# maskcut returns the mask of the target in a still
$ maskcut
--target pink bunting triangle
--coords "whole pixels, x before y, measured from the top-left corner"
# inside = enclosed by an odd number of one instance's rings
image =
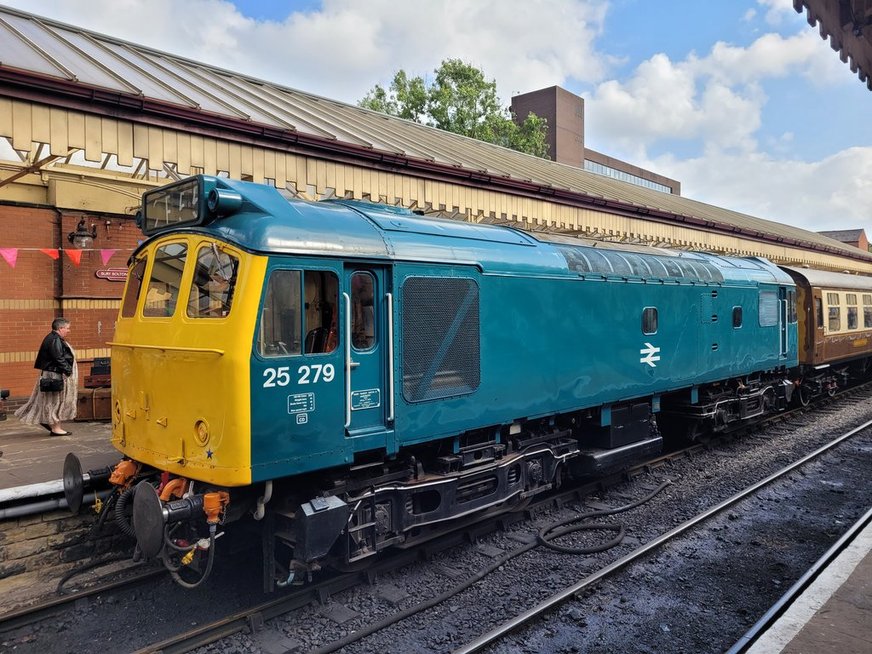
[[[77,267],[80,263],[83,252],[82,250],[74,249],[65,249],[64,251],[70,259]]]
[[[18,248],[0,248],[0,256],[14,269],[16,264],[18,253]]]
[[[59,249],[48,248],[50,249],[40,249],[40,251],[48,256],[56,261],[59,257]]]
[[[116,249],[101,249],[100,251],[102,263],[105,266],[111,258],[117,251]]]

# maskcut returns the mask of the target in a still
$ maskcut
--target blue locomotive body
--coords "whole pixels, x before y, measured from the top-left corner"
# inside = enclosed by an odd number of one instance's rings
[[[258,481],[351,463],[360,452],[382,450],[390,457],[406,446],[449,439],[480,430],[489,430],[495,441],[503,440],[515,424],[583,411],[596,413],[597,427],[610,427],[612,408],[636,401],[650,402],[657,412],[662,398],[681,392],[690,403],[705,384],[794,367],[797,363],[794,282],[768,261],[682,252],[575,244],[576,238],[547,242],[512,229],[422,218],[409,211],[360,202],[308,203],[283,201],[282,211],[257,218],[241,213],[216,225],[217,234],[270,257],[267,277],[285,271],[317,271],[336,278],[339,332],[353,310],[350,300],[354,275],[364,275],[372,282],[366,308],[373,336],[364,345],[312,353],[296,346],[289,354],[261,355],[255,343],[251,379],[253,480]],[[328,383],[298,372],[330,365],[335,373]],[[290,371],[287,385],[268,384],[280,368]],[[290,318],[297,321],[304,306]]]
[[[789,371],[797,367],[796,291],[792,278],[768,261],[591,242],[455,221],[428,219],[407,210],[353,201],[308,202],[290,200],[271,187],[199,175],[145,194],[142,223],[149,238],[134,255],[113,345],[113,368],[122,372],[113,382],[113,441],[126,456],[113,475],[121,503],[134,489],[133,526],[142,554],[162,557],[173,573],[208,551],[207,577],[218,526],[245,518],[261,521],[267,580],[284,583],[329,561],[354,562],[397,544],[409,545],[432,536],[449,522],[474,513],[508,510],[574,476],[599,474],[661,450],[659,423],[690,432],[721,429],[787,406],[796,381]],[[211,546],[192,550],[209,534]]]

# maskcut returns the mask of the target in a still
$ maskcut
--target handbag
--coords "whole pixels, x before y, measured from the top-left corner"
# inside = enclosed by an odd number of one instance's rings
[[[64,388],[64,380],[52,378],[42,377],[39,381],[39,388],[40,392],[61,392]]]

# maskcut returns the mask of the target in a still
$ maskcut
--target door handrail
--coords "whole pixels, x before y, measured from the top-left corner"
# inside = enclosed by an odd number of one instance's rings
[[[345,429],[349,428],[351,424],[351,412],[352,408],[351,387],[351,374],[352,370],[351,349],[351,300],[348,293],[342,292],[346,311],[345,320],[345,367],[346,377],[345,386],[346,394]]]
[[[388,350],[388,415],[385,422],[393,421],[395,408],[394,405],[395,385],[394,374],[394,357],[393,318],[393,299],[391,293],[386,293],[387,307],[387,328]]]

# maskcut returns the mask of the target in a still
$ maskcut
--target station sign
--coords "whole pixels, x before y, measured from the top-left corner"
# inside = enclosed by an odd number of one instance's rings
[[[106,269],[99,269],[95,271],[95,276],[100,279],[115,282],[125,282],[127,278],[128,272],[128,268],[110,268]]]

